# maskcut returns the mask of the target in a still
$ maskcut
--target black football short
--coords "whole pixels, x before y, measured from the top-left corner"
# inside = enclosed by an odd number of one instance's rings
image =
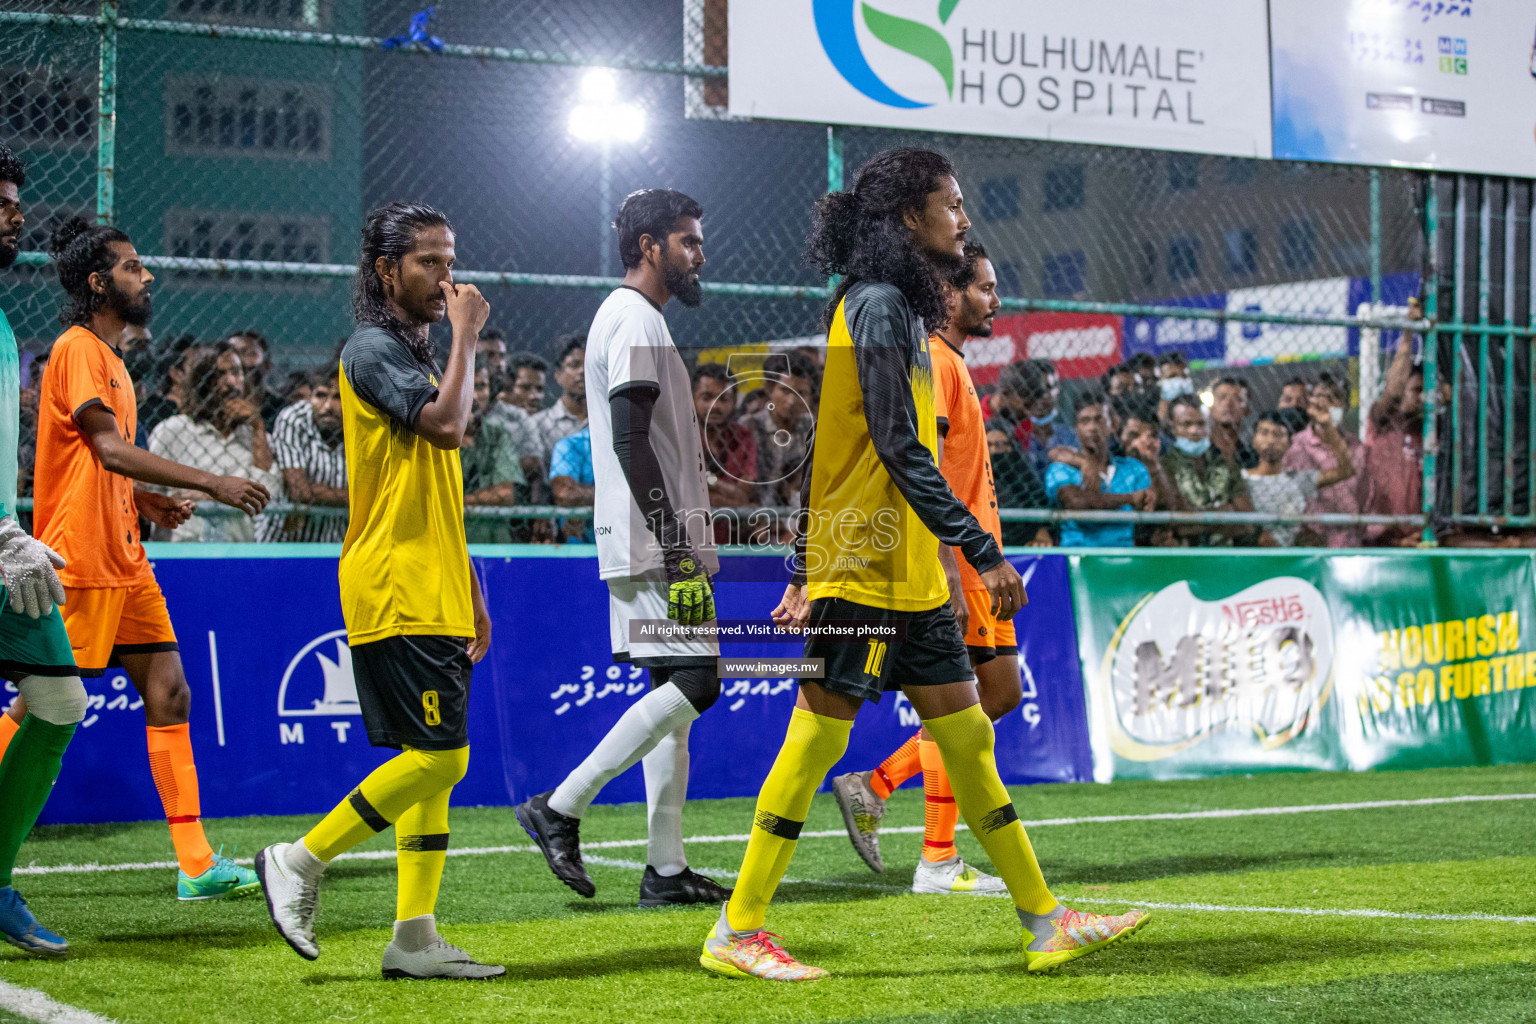
[[[473,666],[466,651],[467,638],[435,635],[402,635],[350,647],[360,707],[370,743],[374,746],[438,751],[460,749],[468,744],[467,710]]]
[[[824,659],[824,678],[812,681],[833,692],[878,703],[883,692],[899,690],[907,686],[945,685],[974,678],[964,639],[948,603],[933,609],[914,612],[896,611],[862,605],[836,597],[813,600],[809,622],[813,631],[806,643],[804,657]],[[833,630],[847,621],[858,623],[858,628],[846,632],[816,633],[817,626]]]

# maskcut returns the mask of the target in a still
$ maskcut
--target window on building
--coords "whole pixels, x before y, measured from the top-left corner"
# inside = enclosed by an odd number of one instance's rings
[[[1313,268],[1317,261],[1315,232],[1312,222],[1306,219],[1296,219],[1282,224],[1280,228],[1280,244],[1282,260],[1288,270],[1307,270]]]
[[[1227,269],[1230,273],[1238,275],[1251,275],[1256,273],[1258,268],[1257,264],[1258,244],[1255,232],[1250,228],[1235,228],[1227,230],[1224,234],[1224,244]]]
[[[1001,262],[994,260],[993,267],[998,279],[997,287],[1000,294],[1012,297],[1022,296],[1021,275],[1018,263],[1010,261]]]
[[[13,146],[53,149],[84,149],[94,147],[96,117],[94,73],[81,70],[62,70],[47,64],[37,66],[0,68],[0,136]]]
[[[1153,287],[1157,284],[1158,250],[1156,245],[1151,240],[1142,240],[1139,260],[1141,285],[1148,288]]]
[[[1244,185],[1253,181],[1257,174],[1259,161],[1254,159],[1228,158],[1223,161],[1222,180],[1225,185]]]
[[[1180,192],[1198,189],[1200,181],[1201,154],[1169,152],[1167,156],[1168,188],[1170,192]]]
[[[1200,274],[1199,259],[1200,239],[1190,236],[1183,236],[1170,239],[1168,244],[1167,273],[1170,281],[1182,281],[1198,278]]]
[[[169,15],[177,19],[245,25],[303,29],[328,26],[330,22],[331,6],[330,0],[168,0],[165,7]]]
[[[983,181],[981,188],[981,216],[984,221],[992,222],[1017,218],[1020,212],[1020,186],[1017,176],[1007,176]]]
[[[1046,212],[1059,211],[1083,207],[1085,200],[1085,170],[1082,163],[1046,168],[1043,178],[1043,207]]]
[[[329,259],[330,218],[317,215],[194,210],[178,208],[167,211],[164,218],[164,251],[172,256],[208,259],[324,263]],[[213,270],[175,270],[178,283],[204,283],[223,288],[243,285],[259,289],[271,284],[290,287],[327,286],[326,279],[294,276],[279,277]]]
[[[1052,255],[1045,257],[1042,264],[1042,291],[1046,298],[1069,298],[1085,291],[1086,267],[1087,263],[1084,251],[1076,250],[1071,252]]]
[[[168,156],[245,156],[328,161],[331,147],[331,93],[322,84],[213,77],[168,77],[165,96],[166,118],[166,152]]]

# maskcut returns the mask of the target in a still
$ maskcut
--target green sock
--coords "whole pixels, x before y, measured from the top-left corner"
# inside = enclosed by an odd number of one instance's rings
[[[0,803],[0,886],[10,885],[13,867],[21,845],[32,829],[51,792],[52,787],[61,767],[63,755],[76,728],[74,724],[65,726],[53,725],[29,713],[19,728],[0,763],[0,792],[6,796]]]

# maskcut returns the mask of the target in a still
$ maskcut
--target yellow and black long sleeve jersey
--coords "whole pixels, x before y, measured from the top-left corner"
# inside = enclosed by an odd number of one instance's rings
[[[837,597],[868,606],[901,611],[929,610],[949,600],[946,580],[937,556],[939,543],[957,547],[979,573],[998,565],[1003,557],[994,539],[952,492],[936,464],[937,426],[927,333],[899,289],[889,284],[858,282],[849,287],[831,323],[811,465],[801,493],[807,513],[803,538],[803,570],[811,599]]]

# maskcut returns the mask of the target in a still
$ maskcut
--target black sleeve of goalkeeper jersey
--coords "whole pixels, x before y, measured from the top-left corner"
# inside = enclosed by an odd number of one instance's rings
[[[806,560],[806,551],[815,444],[814,426],[813,434],[808,445],[806,458],[803,467],[803,474],[795,525],[795,550],[791,583],[797,586],[807,585]]]
[[[691,545],[669,499],[660,465],[650,440],[650,426],[655,402],[661,392],[653,385],[640,383],[625,387],[609,397],[613,431],[613,448],[632,494],[664,556],[684,554],[691,550]]]
[[[855,302],[844,303],[847,323],[852,342],[868,428],[879,460],[920,520],[944,545],[960,548],[969,565],[983,573],[1004,561],[993,535],[983,529],[965,505],[955,496],[918,433],[916,409],[909,370],[912,340],[916,335],[905,299],[894,286],[879,284],[861,288]]]

